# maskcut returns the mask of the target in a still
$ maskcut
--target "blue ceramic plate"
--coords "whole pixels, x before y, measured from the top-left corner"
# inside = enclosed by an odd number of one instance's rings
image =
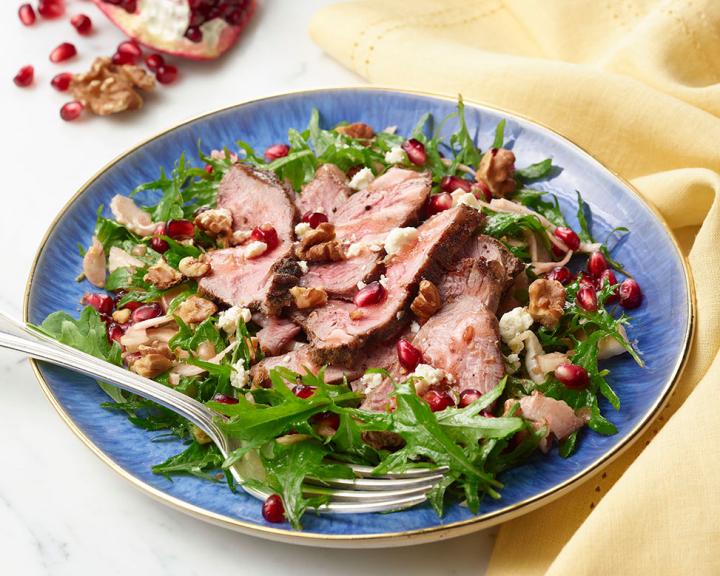
[[[96,454],[130,481],[157,498],[208,521],[266,538],[319,546],[388,546],[422,542],[465,534],[521,514],[552,500],[591,476],[632,441],[658,413],[670,393],[689,346],[692,323],[692,289],[684,261],[666,226],[628,185],[579,148],[552,131],[533,122],[496,109],[468,103],[466,110],[469,126],[481,148],[490,147],[498,120],[507,119],[506,135],[521,167],[551,156],[562,172],[536,186],[556,193],[572,225],[576,208],[575,190],[580,190],[594,213],[594,236],[602,239],[616,226],[627,226],[631,232],[613,254],[635,274],[645,293],[645,303],[635,313],[629,336],[637,340],[648,367],[641,369],[626,355],[611,361],[612,383],[623,404],[619,413],[605,405],[604,411],[620,432],[608,438],[589,432],[583,436],[577,454],[566,460],[553,451],[503,475],[502,500],[484,501],[477,517],[458,504],[450,505],[444,518],[438,518],[428,505],[393,514],[343,515],[306,515],[303,533],[264,522],[257,500],[243,493],[233,495],[222,482],[213,483],[190,477],[169,480],[151,473],[151,466],[180,451],[179,442],[152,442],[154,434],[135,427],[122,415],[99,407],[107,398],[91,379],[42,363],[35,368],[44,390],[65,421]],[[28,321],[39,323],[54,310],[78,311],[81,295],[92,287],[74,280],[82,264],[76,245],[88,245],[92,236],[97,206],[108,205],[112,196],[156,177],[160,166],[168,172],[183,151],[194,157],[199,138],[207,151],[244,139],[260,150],[273,143],[285,141],[288,128],[304,129],[313,107],[319,108],[325,127],[346,120],[361,120],[379,128],[394,125],[406,135],[424,112],[440,119],[455,109],[455,101],[432,96],[379,89],[359,88],[294,93],[242,104],[185,123],[154,138],[118,158],[93,178],[63,209],[40,248],[28,288],[25,311]]]

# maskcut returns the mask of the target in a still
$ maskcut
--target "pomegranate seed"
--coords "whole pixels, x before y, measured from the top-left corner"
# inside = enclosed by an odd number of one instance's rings
[[[92,31],[92,21],[87,15],[83,14],[77,14],[71,18],[71,24],[76,30],[80,35],[89,35]]]
[[[204,167],[205,172],[208,174],[212,174],[214,171],[214,169],[212,165],[208,164],[207,163]]]
[[[281,497],[277,494],[273,494],[267,498],[263,504],[262,509],[262,515],[266,521],[274,523],[281,523],[285,521],[285,512]]]
[[[145,58],[145,63],[149,70],[155,71],[160,67],[165,65],[165,61],[162,55],[158,54],[151,54]]]
[[[592,312],[597,311],[598,307],[597,296],[595,289],[588,286],[583,286],[578,291],[576,295],[576,301],[579,306],[584,309]]]
[[[431,216],[435,214],[449,209],[452,207],[453,201],[452,196],[447,192],[443,192],[439,194],[431,196],[428,201],[427,210],[428,216]]]
[[[328,222],[328,218],[327,215],[321,212],[306,212],[302,218],[302,222],[308,223],[312,229],[316,228],[322,223]]]
[[[397,342],[396,349],[399,362],[407,371],[414,371],[418,364],[422,363],[423,357],[421,351],[414,346],[406,339],[402,338]]]
[[[587,268],[589,273],[594,276],[598,277],[602,275],[602,273],[608,269],[608,264],[606,259],[601,252],[594,252],[588,257]]]
[[[116,52],[111,59],[112,64],[117,66],[128,65],[135,65],[137,62],[137,58],[129,53],[124,53]]]
[[[51,83],[52,87],[58,91],[63,92],[67,91],[71,83],[74,74],[67,72],[57,74],[57,75],[52,78]]]
[[[22,67],[15,76],[13,80],[15,84],[19,87],[26,87],[30,86],[33,82],[34,78],[34,67],[30,65]]]
[[[171,238],[176,239],[186,239],[193,238],[195,233],[195,227],[192,221],[186,220],[169,220],[165,226],[165,234]]]
[[[332,412],[323,412],[312,417],[312,423],[318,426],[328,427],[334,430],[338,429],[340,425],[340,419],[339,415]]]
[[[123,308],[126,308],[132,311],[136,310],[138,308],[142,305],[144,305],[140,302],[136,301],[127,301],[123,306]]]
[[[377,281],[375,281],[368,284],[356,293],[353,300],[356,306],[360,308],[377,304],[384,300],[386,293],[385,287]]]
[[[34,10],[30,4],[26,3],[27,4],[23,4],[19,7],[18,14],[19,18],[23,25],[28,26],[32,26],[36,21],[36,15]]]
[[[122,42],[117,46],[116,52],[119,54],[127,54],[132,56],[136,59],[139,59],[142,55],[142,50],[140,46],[135,42],[131,40],[126,41]]]
[[[297,384],[299,385],[294,386],[292,390],[293,394],[297,397],[302,399],[306,399],[312,396],[315,391],[315,387],[311,386],[307,386],[302,384]]]
[[[564,285],[571,281],[573,276],[569,269],[563,266],[561,267],[557,267],[552,270],[547,274],[546,278],[550,280],[554,280],[559,282]]]
[[[481,398],[482,394],[479,390],[475,389],[465,389],[460,393],[459,404],[460,407],[463,408],[468,406],[480,398]]]
[[[582,272],[579,277],[579,285],[582,289],[582,287],[587,287],[592,289],[596,291],[600,287],[598,278],[589,275]]]
[[[424,395],[423,399],[429,404],[431,411],[438,412],[443,410],[451,406],[454,406],[455,403],[451,395],[446,392],[433,389],[431,389]]]
[[[121,0],[120,5],[120,6],[124,9],[129,13],[133,13],[136,11],[137,5],[137,0]]]
[[[557,227],[554,232],[554,235],[562,241],[563,241],[569,250],[574,251],[578,249],[580,244],[580,240],[578,236],[572,229],[565,227]]]
[[[44,18],[53,19],[58,18],[64,14],[64,4],[62,0],[39,0],[37,8],[38,13]]]
[[[252,239],[257,241],[264,242],[267,246],[267,252],[271,251],[279,245],[279,240],[277,232],[273,226],[269,224],[264,224],[255,228],[254,228],[251,234]]]
[[[202,41],[203,37],[203,33],[198,26],[192,26],[187,28],[184,35],[188,40],[194,43],[198,43]]]
[[[475,196],[479,199],[483,199],[487,202],[490,202],[492,199],[492,193],[487,183],[481,180],[479,180],[471,185],[471,190]]]
[[[60,110],[60,115],[63,120],[68,121],[74,121],[80,116],[84,109],[84,105],[78,101],[72,101],[63,105]]]
[[[108,295],[97,293],[86,293],[83,297],[81,303],[87,306],[90,306],[102,314],[111,314],[115,306],[115,303],[112,297]]]
[[[620,284],[618,292],[620,305],[627,309],[633,309],[639,307],[643,299],[643,295],[639,284],[633,279],[628,278]]]
[[[232,405],[233,404],[238,404],[238,399],[228,396],[224,394],[214,394],[213,401],[224,404]]]
[[[568,388],[578,390],[587,388],[589,384],[589,377],[587,372],[583,367],[569,363],[562,363],[554,370],[555,378]]]
[[[271,162],[279,158],[286,157],[290,151],[290,147],[286,144],[277,144],[269,146],[265,151],[264,155],[267,161]]]
[[[440,182],[440,188],[445,192],[451,193],[458,189],[460,189],[466,192],[470,192],[472,185],[468,180],[455,176],[444,176]]]
[[[617,280],[614,273],[611,269],[607,269],[601,273],[599,281],[601,287],[607,284],[611,286],[617,286]],[[619,299],[617,287],[608,296],[605,301],[606,304],[612,304],[617,303]]]
[[[165,252],[169,249],[169,245],[167,241],[159,237],[166,235],[166,230],[164,224],[158,224],[155,229],[153,233],[153,237],[150,242],[150,245],[152,249],[161,254]]]
[[[54,49],[49,56],[50,62],[57,63],[65,61],[77,55],[77,50],[73,44],[68,42],[63,42]]]
[[[120,344],[120,340],[125,333],[125,329],[119,324],[112,322],[107,327],[107,331],[108,339],[117,343]]]
[[[136,323],[162,316],[164,312],[162,306],[156,302],[142,305],[134,310],[131,315],[131,322]]]
[[[410,161],[414,164],[419,166],[425,164],[427,157],[424,144],[418,140],[413,138],[405,141],[402,145],[402,149],[406,152]]]
[[[166,64],[157,68],[156,73],[156,77],[158,81],[163,84],[171,84],[176,80],[178,75],[178,71],[176,67],[172,65]]]

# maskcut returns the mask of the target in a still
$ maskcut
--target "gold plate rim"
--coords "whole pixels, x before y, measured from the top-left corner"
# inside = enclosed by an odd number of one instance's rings
[[[694,336],[696,300],[695,288],[688,262],[671,230],[658,210],[643,197],[630,182],[606,166],[582,147],[552,128],[521,113],[482,101],[465,99],[468,104],[512,116],[533,124],[561,138],[578,152],[610,174],[648,208],[661,224],[669,236],[683,267],[688,298],[688,323],[685,331],[683,350],[662,392],[648,412],[621,442],[591,464],[564,482],[530,498],[488,514],[456,522],[408,531],[358,535],[336,535],[297,531],[254,524],[212,512],[158,490],[130,473],[106,454],[83,433],[60,404],[40,371],[37,360],[30,359],[32,370],[48,400],[64,422],[93,453],[113,470],[149,496],[180,511],[207,522],[250,535],[281,542],[310,546],[340,548],[374,548],[412,545],[453,538],[491,527],[532,511],[559,498],[589,479],[617,458],[645,432],[666,405],[677,384],[687,361]],[[81,186],[64,205],[52,221],[42,239],[34,257],[25,289],[23,301],[23,319],[28,322],[29,310],[29,298],[39,259],[52,232],[70,207],[97,178],[130,154],[151,142],[177,129],[210,116],[243,106],[296,95],[308,95],[330,92],[351,92],[356,90],[401,93],[451,101],[456,99],[448,95],[386,86],[361,84],[356,86],[345,86],[284,92],[248,100],[193,117],[151,136],[112,159]]]

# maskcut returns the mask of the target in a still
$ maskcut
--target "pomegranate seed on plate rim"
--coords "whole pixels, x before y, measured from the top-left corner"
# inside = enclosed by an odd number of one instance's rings
[[[365,307],[377,304],[383,301],[387,292],[384,286],[379,281],[373,281],[358,291],[353,298],[355,305],[359,308]]]
[[[275,144],[270,146],[265,150],[264,155],[267,161],[271,162],[279,158],[286,157],[290,151],[290,147],[286,144]]]
[[[71,24],[76,30],[80,35],[89,35],[92,31],[92,21],[87,15],[83,14],[77,14],[71,18]]]
[[[276,494],[271,494],[265,501],[262,506],[262,514],[265,520],[272,523],[281,523],[285,521],[285,512],[283,503],[281,497]]]
[[[52,87],[58,91],[63,92],[67,91],[71,83],[74,74],[68,72],[64,72],[58,74],[52,78],[51,83]]]
[[[24,26],[31,26],[35,24],[36,20],[36,15],[34,10],[31,4],[25,3],[20,6],[18,10],[18,15],[20,20]]]
[[[570,363],[563,363],[558,366],[554,372],[556,378],[566,387],[572,389],[579,390],[587,388],[589,384],[589,376],[586,370],[582,367],[578,365]]]
[[[423,361],[422,352],[406,339],[402,338],[397,342],[396,349],[399,362],[403,368],[411,372]]]
[[[77,55],[77,51],[75,46],[71,43],[67,42],[63,42],[53,49],[50,54],[49,58],[51,62],[56,63],[63,62]]]
[[[19,87],[26,87],[30,86],[33,82],[34,78],[34,67],[31,65],[26,65],[21,68],[15,76],[13,80],[15,84]]]

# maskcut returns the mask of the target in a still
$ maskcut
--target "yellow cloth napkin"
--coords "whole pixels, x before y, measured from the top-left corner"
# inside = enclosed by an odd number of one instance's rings
[[[660,210],[689,257],[697,292],[697,324],[693,349],[676,393],[652,430],[599,476],[554,503],[502,526],[490,565],[490,575],[559,574],[720,574],[720,358],[718,354],[720,319],[720,54],[720,0],[644,0],[626,1],[572,0],[366,0],[327,7],[316,15],[310,28],[313,39],[341,63],[374,83],[466,96],[527,115],[558,130],[632,182]],[[667,278],[668,289],[681,279]]]

